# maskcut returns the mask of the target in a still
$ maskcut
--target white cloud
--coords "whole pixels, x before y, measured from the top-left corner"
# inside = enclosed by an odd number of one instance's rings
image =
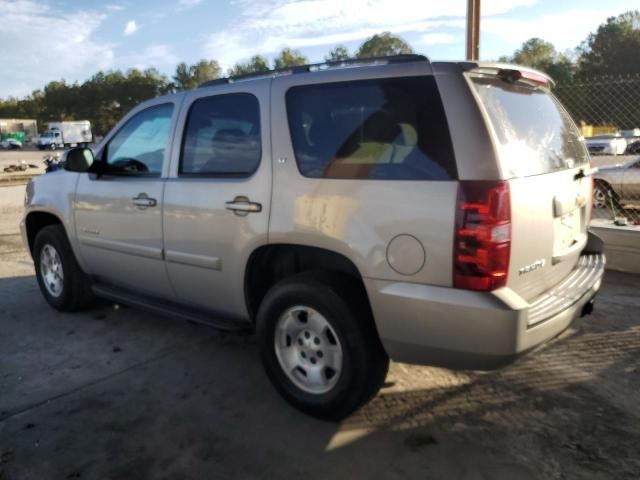
[[[443,25],[463,28],[467,2],[463,0],[453,0],[446,2],[431,0],[332,0],[272,0],[257,4],[251,0],[236,0],[236,5],[240,7],[242,12],[240,20],[231,24],[227,29],[210,35],[205,43],[205,55],[217,59],[224,67],[255,53],[271,54],[286,46],[301,48],[312,46],[331,45],[339,42],[358,41],[379,32],[387,30],[395,34],[412,33],[422,33]],[[505,13],[517,7],[534,5],[537,0],[493,0],[483,4],[483,16]]]
[[[135,21],[136,20],[131,20],[129,21],[128,21],[123,32],[125,36],[131,35],[137,31],[138,27]]]
[[[489,18],[482,21],[481,32],[494,34],[500,37],[510,44],[519,47],[521,43],[533,37],[539,37],[554,44],[558,51],[575,48],[592,32],[596,31],[599,25],[603,23],[607,17],[619,14],[619,8],[606,7],[606,5],[597,9],[574,9],[554,14],[535,17],[524,20],[503,18]]]
[[[455,35],[447,33],[429,33],[421,36],[421,42],[428,46],[448,44],[452,44],[459,40]]]
[[[110,12],[119,12],[125,10],[125,8],[123,5],[117,4],[107,4],[106,6],[105,4],[105,9]]]
[[[45,2],[34,0],[0,0],[0,12],[2,12],[2,26],[0,30],[0,57],[4,66],[0,70],[0,97],[26,95],[36,88],[41,88],[51,80],[63,78],[69,81],[86,78],[100,69],[110,68],[113,60],[113,44],[97,41],[92,38],[106,16],[102,13],[82,11],[77,9],[69,13],[62,13]]]

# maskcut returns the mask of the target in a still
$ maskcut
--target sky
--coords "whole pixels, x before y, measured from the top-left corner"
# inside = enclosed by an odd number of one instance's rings
[[[378,32],[389,31],[407,41],[416,52],[425,54],[433,60],[464,59],[466,0],[117,0],[0,0],[0,98],[25,96],[53,80],[84,81],[99,70],[154,67],[171,77],[178,62],[194,63],[203,58],[217,60],[225,70],[237,62],[259,53],[272,60],[283,47],[297,48],[312,62],[322,61],[329,50],[338,44],[344,44],[352,53],[368,37]],[[637,7],[637,0],[482,0],[480,57],[489,60],[511,54],[527,39],[536,36],[552,42],[558,51],[572,50],[609,17]]]

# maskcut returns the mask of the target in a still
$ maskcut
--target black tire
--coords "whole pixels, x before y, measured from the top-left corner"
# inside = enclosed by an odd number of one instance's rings
[[[41,291],[47,302],[56,309],[62,311],[78,311],[88,306],[93,299],[89,278],[81,269],[76,260],[63,227],[59,225],[52,225],[43,228],[36,236],[33,248],[33,257],[37,280]],[[58,254],[63,274],[62,289],[58,296],[53,295],[45,285],[41,263],[44,248],[48,245],[52,246]]]
[[[285,279],[271,288],[261,303],[257,317],[257,333],[262,362],[268,376],[276,389],[291,405],[312,416],[326,420],[341,420],[374,397],[385,380],[389,365],[389,359],[380,342],[363,285],[347,277],[321,272],[305,272]],[[342,369],[336,384],[327,393],[309,393],[295,385],[282,368],[275,351],[276,326],[281,315],[289,309],[301,305],[311,307],[324,316],[337,336],[342,348]]]

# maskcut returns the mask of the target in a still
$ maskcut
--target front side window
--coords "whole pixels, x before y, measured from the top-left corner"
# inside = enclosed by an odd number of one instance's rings
[[[457,174],[450,136],[441,100],[433,77],[393,78],[309,85],[292,87],[286,93],[286,103],[290,131],[299,171],[305,176],[315,178],[413,180],[447,180],[456,178]]]
[[[169,141],[171,120],[173,111],[173,104],[164,104],[149,108],[133,116],[114,136],[109,142],[106,148],[106,158],[107,167],[110,173],[159,175],[161,172],[167,146]]]
[[[260,162],[261,152],[259,105],[256,97],[246,93],[237,93],[207,97],[196,100],[190,108],[185,128],[179,173],[185,175],[238,176],[249,176],[256,170]]]

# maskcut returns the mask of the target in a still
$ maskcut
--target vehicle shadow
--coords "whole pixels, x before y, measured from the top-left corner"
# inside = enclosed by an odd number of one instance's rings
[[[62,314],[51,310],[40,297],[33,276],[1,278],[0,387],[0,476],[46,478],[304,478],[632,478],[640,471],[640,433],[637,427],[640,416],[640,320],[635,313],[637,277],[608,274],[597,311],[555,342],[501,370],[487,373],[449,371],[393,364],[386,388],[364,408],[339,424],[317,421],[290,408],[274,391],[262,371],[252,337],[221,333],[212,329],[103,303],[83,314]]]

